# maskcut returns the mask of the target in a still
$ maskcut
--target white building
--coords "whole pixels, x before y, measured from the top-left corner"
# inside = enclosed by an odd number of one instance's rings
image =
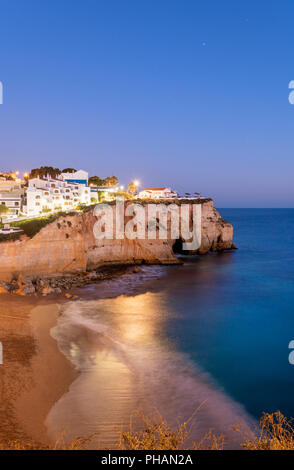
[[[83,179],[83,183],[67,181],[61,176],[58,178],[53,178],[49,177],[45,178],[34,178],[29,180],[27,191],[27,202],[26,209],[27,215],[32,216],[38,215],[44,213],[56,211],[66,211],[75,209],[80,204],[90,205],[91,201],[91,191]]]
[[[88,186],[88,172],[87,172],[83,170],[79,170],[74,172],[68,173],[62,173],[61,176],[63,179],[69,183],[74,183],[83,184],[86,186]]]
[[[5,205],[9,210],[9,212],[8,212],[1,217],[18,217],[20,212],[22,211],[23,203],[23,197],[24,191],[22,190],[18,190],[16,191],[4,192],[0,192],[0,205]]]
[[[89,177],[88,172],[87,172],[83,170],[78,170],[78,171],[66,173],[62,173],[61,175],[63,179],[69,183],[75,183],[82,184],[88,186],[88,181]],[[98,193],[97,188],[91,187],[91,184],[90,187],[90,192],[91,200],[94,201],[98,202]]]
[[[142,191],[138,194],[138,198],[143,198],[141,199],[147,198],[158,199],[173,198],[177,197],[177,192],[176,192],[170,189],[172,188],[163,187],[161,188],[147,188]]]
[[[8,180],[4,177],[0,177],[0,193],[7,192],[9,192],[19,190],[21,189],[21,184],[17,182],[14,180]]]

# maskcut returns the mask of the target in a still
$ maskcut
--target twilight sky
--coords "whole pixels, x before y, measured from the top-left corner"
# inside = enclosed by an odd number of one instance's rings
[[[197,191],[214,198],[217,207],[294,207],[294,160],[293,156],[294,108],[288,101],[288,84],[294,77],[294,0],[216,0],[212,1],[182,0],[0,0],[0,77],[4,90],[4,103],[0,107],[0,169],[26,170],[43,165],[82,168],[102,177],[115,173],[123,185],[136,178],[145,186],[170,186],[180,191]]]

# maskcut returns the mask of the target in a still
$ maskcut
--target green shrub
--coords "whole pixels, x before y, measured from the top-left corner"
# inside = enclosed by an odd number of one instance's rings
[[[47,216],[40,217],[32,219],[28,219],[21,221],[17,222],[13,222],[9,225],[13,226],[18,227],[23,230],[23,233],[29,237],[32,238],[43,228],[47,225],[55,221],[56,219],[70,215],[76,215],[75,212],[68,213],[62,212],[58,212],[58,213]],[[6,235],[5,237],[6,241],[8,239]]]
[[[12,241],[18,240],[23,233],[24,232],[19,232],[21,233],[13,233],[5,235],[6,234],[0,234],[0,244],[1,242]]]

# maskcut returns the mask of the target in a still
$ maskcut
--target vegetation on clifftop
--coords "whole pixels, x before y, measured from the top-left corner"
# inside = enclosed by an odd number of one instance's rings
[[[9,224],[12,227],[19,227],[23,232],[8,234],[0,234],[0,243],[6,241],[17,240],[24,234],[30,238],[33,238],[43,228],[61,217],[71,216],[92,211],[97,203],[87,206],[80,204],[77,211],[73,211],[68,213],[64,212],[60,212],[32,219],[26,219],[21,221],[13,222]],[[126,203],[131,202],[138,204],[161,204],[168,205],[172,203],[177,205],[186,204],[202,204],[211,201],[211,198],[201,199],[178,199],[176,198],[171,201],[171,199],[136,199],[132,201],[125,201]],[[114,200],[106,203],[110,205],[115,205],[116,201]],[[0,228],[5,225],[0,223]]]
[[[20,228],[23,232],[9,234],[5,235],[6,234],[0,234],[0,242],[12,240],[17,240],[24,234],[30,238],[33,238],[40,230],[60,217],[64,217],[70,215],[76,215],[76,212],[67,213],[63,212],[58,212],[58,213],[32,219],[27,219],[22,221],[14,222],[8,224],[12,227],[16,227]]]

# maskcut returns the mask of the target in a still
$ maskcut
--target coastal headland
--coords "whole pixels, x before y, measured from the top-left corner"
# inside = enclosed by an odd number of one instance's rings
[[[0,444],[7,448],[14,439],[20,440],[25,445],[45,448],[53,442],[49,436],[45,422],[49,412],[62,396],[67,393],[78,373],[73,366],[60,351],[56,342],[50,334],[51,328],[55,326],[60,312],[60,305],[66,301],[64,294],[71,299],[73,294],[82,295],[78,290],[68,291],[72,288],[121,275],[126,270],[134,274],[141,269],[138,265],[145,264],[176,264],[180,262],[177,256],[177,241],[171,238],[167,240],[130,239],[116,240],[99,240],[94,237],[93,228],[97,219],[92,208],[83,213],[63,215],[44,227],[32,237],[23,234],[19,240],[1,241],[0,246],[1,265],[0,274],[2,295],[1,300],[1,317],[4,360],[1,371],[2,383],[2,414],[4,425],[0,439]],[[211,199],[199,199],[199,202],[191,202],[191,213],[193,204],[197,203],[202,205],[201,216],[201,246],[194,254],[202,254],[233,249],[233,226],[222,218]],[[32,295],[21,297],[17,295],[8,295],[7,291],[11,294],[27,295],[39,293],[43,296],[51,294],[50,299]],[[115,215],[115,203],[113,209]]]
[[[88,281],[92,282],[104,278],[101,269],[108,267],[127,265],[154,264],[175,264],[180,262],[175,255],[179,240],[172,239],[170,235],[165,239],[126,239],[98,239],[94,237],[93,228],[97,220],[93,207],[82,213],[63,215],[44,227],[31,238],[24,234],[17,240],[1,241],[0,246],[0,293],[12,292],[24,295],[39,292],[45,295],[52,293],[59,293],[63,285],[58,280],[62,279],[79,278],[82,284]],[[192,219],[192,212],[193,204],[201,204],[201,246],[191,254],[205,254],[211,251],[223,251],[235,248],[233,241],[233,226],[222,218],[220,214],[215,208],[212,198],[201,199],[177,201],[177,204],[189,204]],[[142,201],[138,203],[147,210],[147,203]],[[115,204],[112,204],[114,220],[116,212]],[[130,202],[125,202],[126,208]],[[167,205],[172,202],[164,201]],[[126,216],[125,224],[129,221]]]

